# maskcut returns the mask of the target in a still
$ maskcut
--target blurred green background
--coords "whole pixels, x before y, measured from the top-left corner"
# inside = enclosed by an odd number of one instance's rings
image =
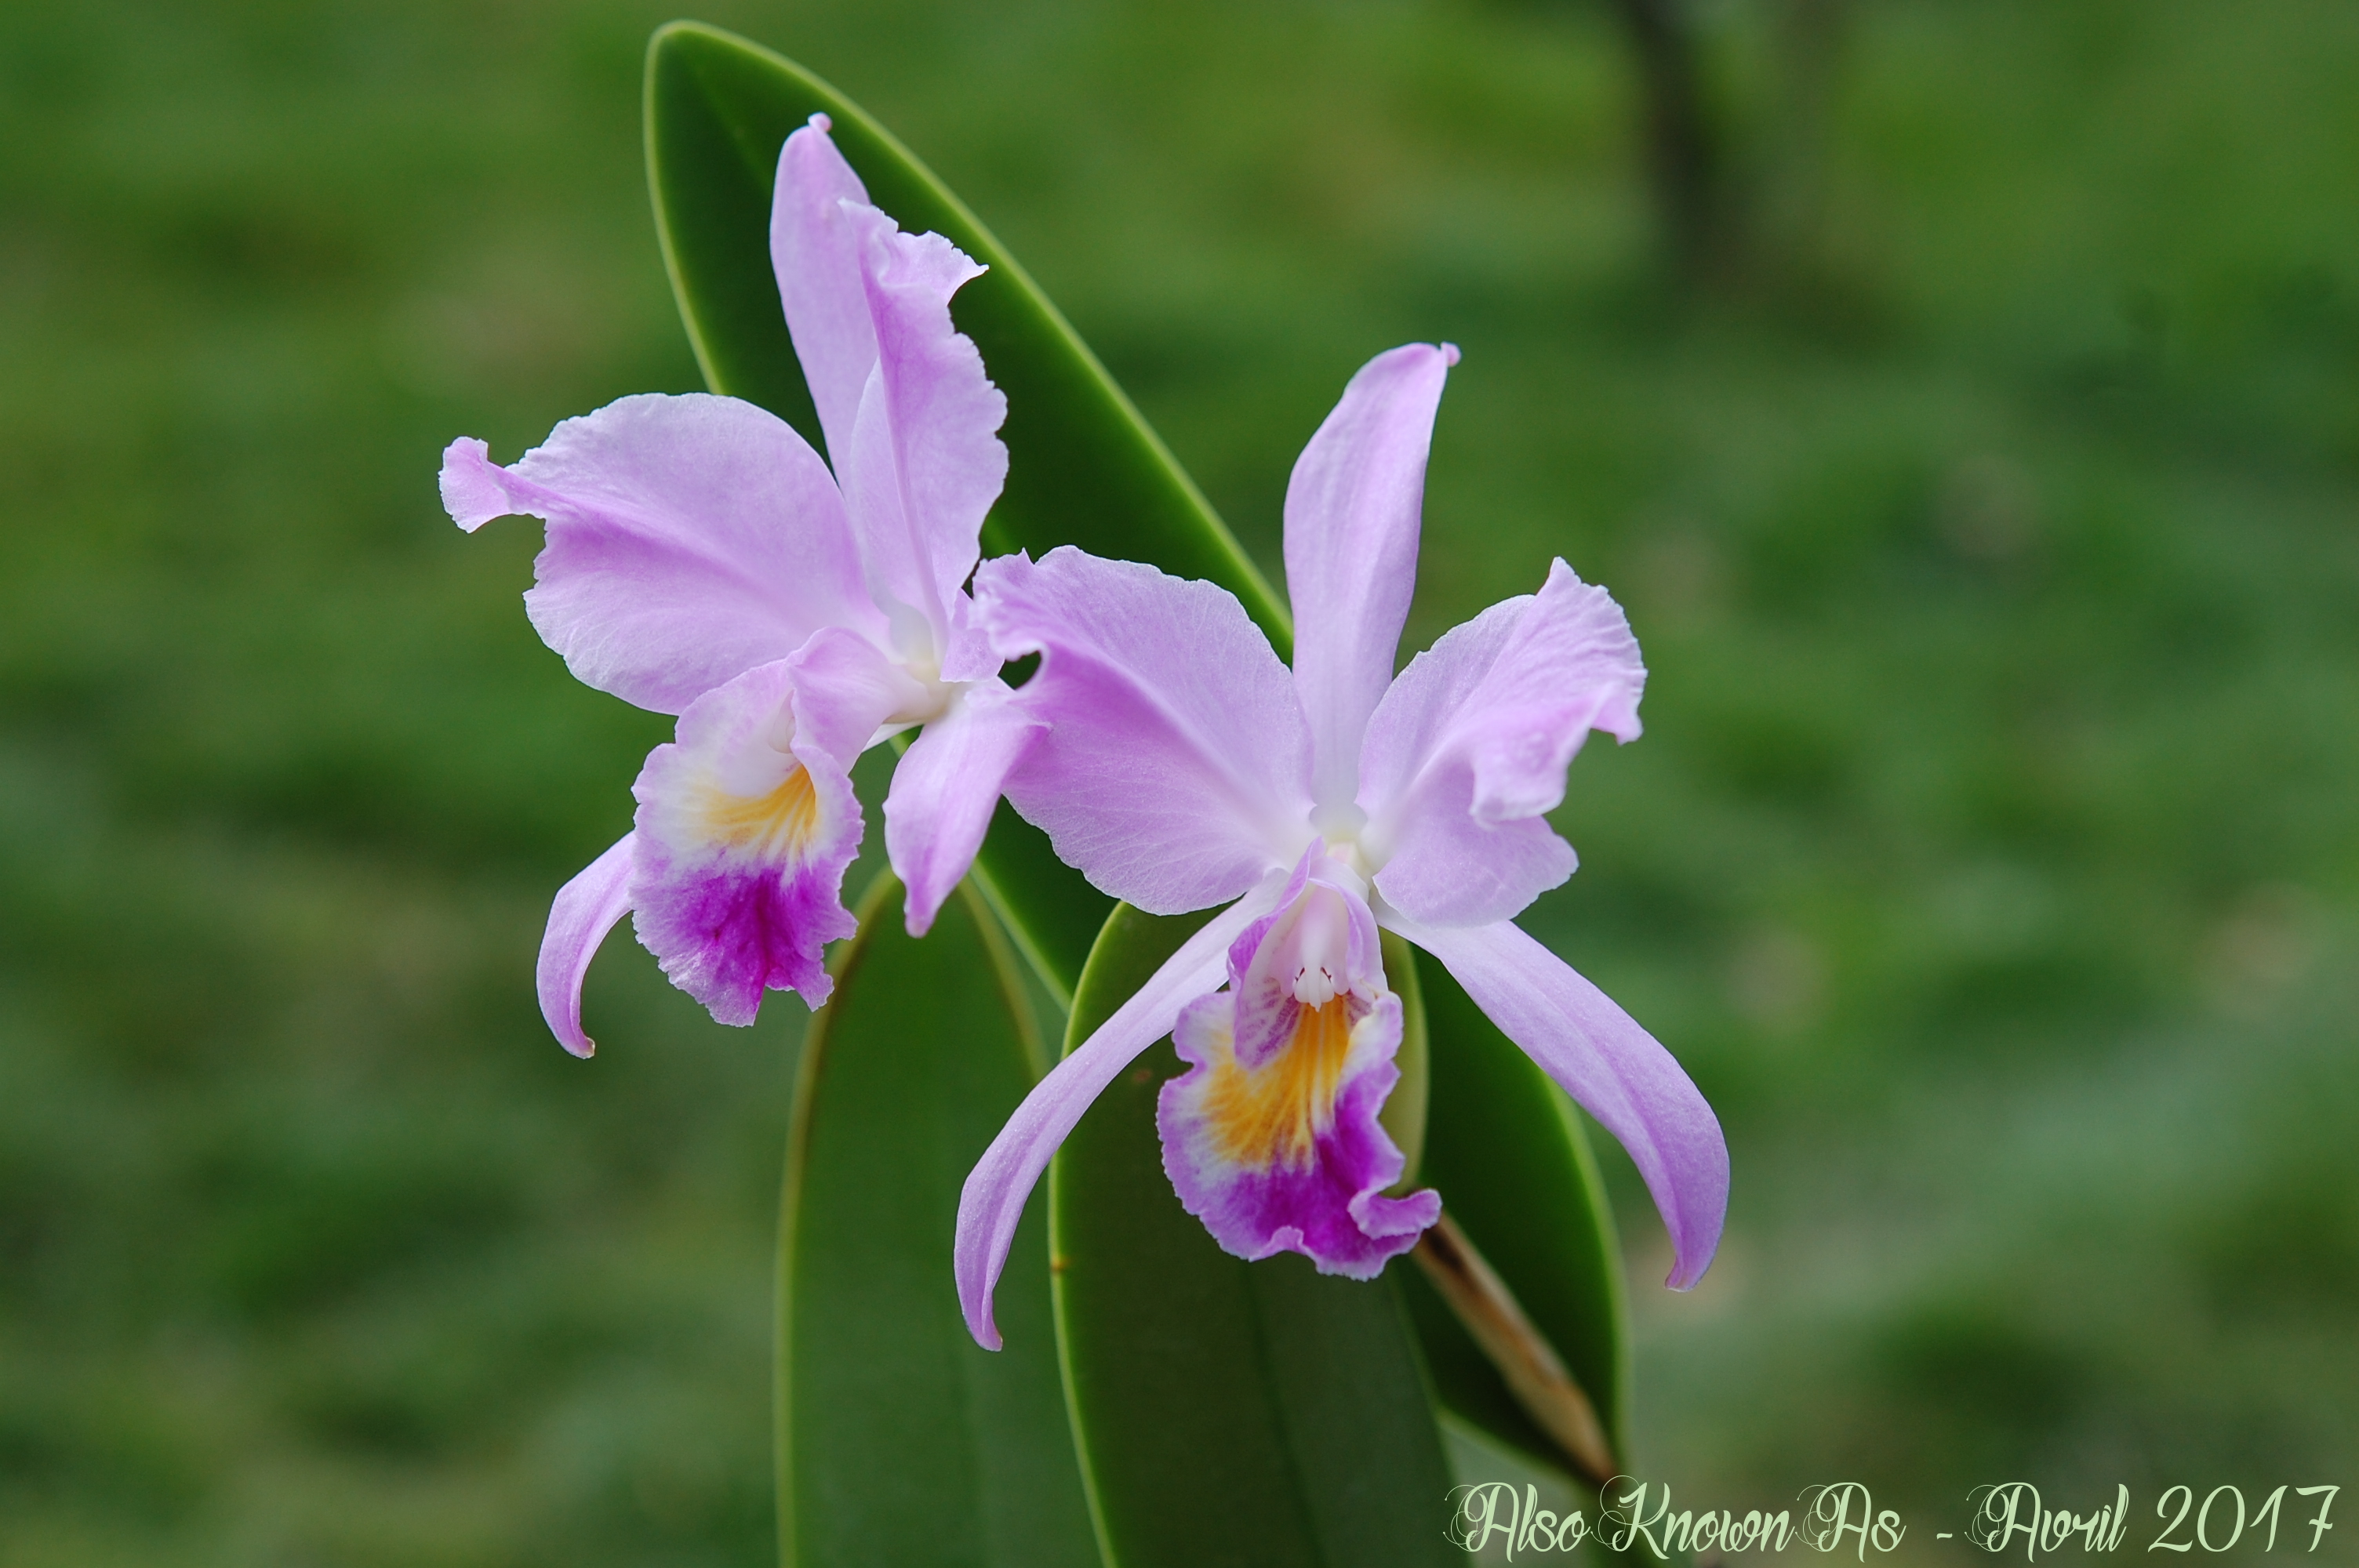
[[[1607,1152],[1635,1271],[1642,1472],[1694,1504],[1778,1507],[1807,1483],[1856,1478],[1913,1521],[1904,1556],[1951,1561],[1969,1486],[2020,1477],[2076,1509],[2169,1485],[2359,1483],[2359,9],[2321,0],[1718,0],[1691,13],[1716,166],[1710,228],[1674,265],[1647,183],[1644,99],[1622,17],[1601,1],[727,4],[702,14],[809,62],[893,125],[1026,260],[1266,562],[1291,459],[1359,362],[1412,336],[1462,345],[1435,444],[1414,646],[1565,557],[1625,603],[1652,668],[1643,742],[1583,754],[1562,817],[1585,867],[1526,920],[1673,1047],[1722,1110],[1735,1166],[1727,1243],[1702,1289],[1669,1296],[1660,1229],[1618,1152]],[[630,778],[669,723],[574,685],[519,611],[538,528],[512,521],[463,539],[437,506],[437,453],[464,433],[510,460],[560,419],[630,392],[696,385],[648,222],[637,137],[641,49],[667,8],[626,0],[230,0],[207,6],[23,0],[0,16],[0,1554],[31,1564],[749,1564],[770,1561],[766,1393],[771,1221],[799,1011],[784,998],[747,1033],[716,1027],[618,937],[588,986],[597,1062],[572,1063],[546,1036],[528,982],[549,894],[628,823]]]

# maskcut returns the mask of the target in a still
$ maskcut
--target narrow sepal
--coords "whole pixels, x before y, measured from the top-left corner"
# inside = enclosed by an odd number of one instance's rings
[[[538,959],[537,990],[544,1017],[566,1051],[583,1059],[594,1054],[594,1043],[582,1027],[581,992],[590,964],[605,935],[630,909],[628,887],[634,859],[634,835],[626,834],[562,887],[553,902]]]

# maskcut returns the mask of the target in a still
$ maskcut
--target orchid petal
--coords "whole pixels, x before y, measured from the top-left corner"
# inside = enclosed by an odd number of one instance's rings
[[[932,659],[945,665],[958,631],[947,608],[976,564],[982,522],[1005,481],[1007,453],[995,434],[1006,418],[1006,399],[985,375],[979,351],[952,323],[948,302],[960,287],[986,270],[938,234],[904,235],[892,218],[873,206],[819,117],[789,137],[781,154],[772,220],[772,252],[788,320],[862,545],[871,592],[888,611],[897,603],[924,617],[933,635]]]
[[[1538,594],[1505,600],[1446,634],[1400,674],[1369,723],[1361,760],[1361,804],[1371,817],[1364,839],[1382,863],[1375,883],[1387,900],[1415,920],[1474,926],[1512,917],[1542,891],[1563,882],[1576,866],[1572,851],[1540,817],[1562,801],[1566,767],[1591,729],[1602,729],[1626,741],[1640,731],[1636,709],[1646,675],[1625,619],[1605,590],[1585,584],[1560,559]]]
[[[900,505],[929,592],[927,606],[938,613],[959,592],[977,564],[982,522],[1001,491],[1007,470],[1007,451],[995,434],[1006,417],[1006,397],[988,380],[978,348],[952,322],[949,302],[959,289],[986,270],[939,234],[906,235],[882,212],[868,207],[847,213],[864,239],[863,276],[876,336],[878,373],[886,401]]]
[[[993,1321],[991,1297],[1027,1199],[1059,1146],[1105,1087],[1144,1051],[1170,1032],[1185,1004],[1218,987],[1224,970],[1226,947],[1241,929],[1272,907],[1281,881],[1273,874],[1250,894],[1214,916],[1174,953],[1142,987],[1031,1091],[978,1162],[962,1188],[954,1242],[954,1269],[962,1309],[973,1337],[986,1348],[998,1349],[1002,1341]]]
[[[894,649],[905,657],[925,655],[946,615],[905,503],[887,388],[881,369],[873,371],[860,398],[847,445],[838,449],[837,465],[848,517],[856,536],[867,593],[889,618]]]
[[[974,602],[965,591],[951,593],[946,607],[949,618],[948,641],[942,652],[940,677],[945,683],[967,683],[998,676],[1004,662],[992,646],[990,639],[977,617]]]
[[[820,957],[826,942],[852,935],[856,924],[841,903],[841,881],[863,838],[863,822],[847,772],[827,738],[874,731],[889,683],[813,679],[810,665],[784,660],[757,667],[699,698],[680,716],[677,742],[656,748],[633,788],[638,802],[631,900],[638,935],[675,984],[704,1004],[717,1022],[743,1026],[755,1021],[765,989],[796,989],[813,1008],[824,1002],[832,986]],[[833,642],[814,650],[841,676],[855,651]]]
[[[1669,1288],[1688,1290],[1702,1276],[1716,1249],[1724,1217],[1729,1179],[1728,1153],[1718,1120],[1693,1082],[1667,1050],[1603,993],[1519,928],[1507,922],[1474,928],[1423,926],[1394,917],[1384,923],[1438,958],[1495,1023],[1624,1144],[1645,1180],[1669,1232],[1676,1254]]]
[[[1473,926],[1513,918],[1542,892],[1564,883],[1578,867],[1574,849],[1542,818],[1535,817],[1493,826],[1482,823],[1473,813],[1471,771],[1462,768],[1437,770],[1419,795],[1419,809],[1394,829],[1389,860],[1374,881],[1386,901],[1412,917],[1440,925]]]
[[[877,359],[877,345],[860,262],[864,242],[846,209],[869,205],[865,189],[830,138],[828,116],[818,114],[787,138],[778,158],[770,225],[770,251],[789,334],[810,391],[829,452],[840,473],[849,451],[859,402]]]
[[[788,424],[749,403],[699,394],[632,395],[558,426],[546,442],[506,469],[491,463],[483,442],[462,438],[445,452],[441,488],[454,522],[471,531],[491,517],[517,512],[545,518],[549,526],[527,605],[535,627],[582,682],[657,711],[679,713],[699,696],[752,667],[791,654],[818,626],[846,625],[884,633],[883,622],[865,590],[841,500],[824,465]]]
[[[1347,811],[1353,803],[1363,733],[1394,675],[1394,659],[1414,589],[1422,496],[1432,425],[1448,368],[1459,359],[1455,347],[1414,343],[1380,354],[1353,375],[1341,400],[1306,446],[1292,472],[1284,507],[1284,556],[1296,629],[1294,672],[1314,752],[1314,794],[1323,813]]]
[[[634,852],[634,835],[626,834],[562,887],[554,899],[538,958],[537,987],[543,1016],[566,1051],[585,1060],[594,1053],[594,1043],[583,1031],[581,1020],[581,992],[587,970],[604,937],[630,909],[628,888]]]
[[[1165,1168],[1186,1210],[1200,1217],[1223,1249],[1250,1261],[1289,1249],[1309,1256],[1321,1272],[1370,1280],[1440,1217],[1440,1197],[1430,1189],[1398,1199],[1382,1195],[1401,1176],[1405,1157],[1378,1121],[1378,1112],[1400,1076],[1393,1061],[1403,1034],[1399,996],[1386,992],[1369,1004],[1341,994],[1321,1006],[1293,1005],[1285,1044],[1256,1065],[1244,1061],[1233,1026],[1236,994],[1225,991],[1190,1002],[1177,1021],[1173,1044],[1191,1070],[1165,1083],[1158,1095],[1158,1119]]]
[[[888,860],[906,888],[906,924],[911,935],[924,935],[943,901],[966,874],[985,836],[1005,777],[1042,726],[1014,700],[1014,694],[995,678],[965,691],[948,715],[927,725],[898,762],[884,806]]]
[[[1235,899],[1272,868],[1293,861],[1309,835],[1308,746],[1287,669],[1231,593],[1206,582],[1184,580],[1136,563],[1104,561],[1066,546],[1035,563],[1018,555],[985,562],[975,577],[976,612],[1003,658],[1040,652],[1042,665],[1018,695],[1025,707],[1050,723],[1006,780],[1006,794],[1021,815],[1049,833],[1058,855],[1102,890],[1152,914],[1176,914]]]

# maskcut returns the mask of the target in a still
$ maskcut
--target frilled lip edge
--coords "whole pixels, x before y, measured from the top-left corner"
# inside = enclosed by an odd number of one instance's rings
[[[1396,1199],[1383,1195],[1402,1174],[1405,1159],[1377,1119],[1400,1074],[1393,1062],[1402,1039],[1402,1002],[1383,985],[1374,922],[1362,903],[1331,885],[1309,883],[1307,853],[1275,914],[1256,922],[1229,949],[1228,988],[1190,1002],[1180,1013],[1171,1039],[1188,1070],[1161,1087],[1157,1117],[1164,1166],[1186,1211],[1199,1218],[1224,1250],[1250,1261],[1288,1249],[1308,1256],[1321,1271],[1370,1280],[1439,1214],[1440,1198],[1429,1190]],[[1238,1027],[1251,1011],[1273,1016],[1256,1020],[1266,1041],[1248,1040]],[[1324,1000],[1308,1003],[1297,994],[1307,982]]]

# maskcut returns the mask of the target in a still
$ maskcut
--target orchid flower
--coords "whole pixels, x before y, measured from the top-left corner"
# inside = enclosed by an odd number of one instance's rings
[[[770,245],[787,320],[833,463],[832,471],[787,422],[747,402],[707,395],[630,396],[557,427],[546,442],[509,467],[494,465],[482,440],[452,442],[440,471],[444,504],[462,530],[510,513],[539,516],[549,524],[527,604],[534,626],[583,683],[679,719],[675,741],[653,751],[636,781],[634,828],[557,894],[541,950],[537,981],[544,1015],[566,1049],[586,1057],[580,990],[593,951],[625,912],[668,976],[725,1024],[752,1023],[766,989],[794,989],[815,1007],[831,992],[822,946],[854,930],[840,886],[864,831],[848,771],[862,751],[902,730],[925,727],[898,761],[885,806],[887,859],[906,884],[908,929],[922,935],[978,851],[1006,771],[1036,727],[1014,706],[962,587],[978,560],[980,527],[1006,477],[1005,401],[948,311],[951,295],[984,270],[939,234],[908,235],[873,204],[817,114],[781,149]]]
[[[1716,1117],[1672,1056],[1611,1000],[1512,923],[1514,915],[1575,870],[1574,852],[1543,817],[1562,800],[1567,765],[1592,728],[1633,740],[1645,671],[1625,618],[1612,599],[1556,560],[1538,594],[1507,600],[1447,633],[1395,677],[1395,652],[1410,605],[1430,427],[1454,349],[1413,343],[1364,366],[1296,464],[1286,500],[1284,557],[1298,638],[1291,672],[1227,590],[1067,548],[986,562],[975,579],[976,612],[1000,656],[1041,655],[1016,703],[1046,726],[1004,782],[1008,797],[1099,890],[1158,915],[1227,904],[1029,1094],[967,1179],[958,1218],[954,1261],[962,1306],[976,1340],[998,1347],[990,1299],[1029,1190],[1090,1103],[1147,1046],[1168,1033],[1189,1069],[1161,1088],[1158,1117],[1165,1166],[1184,1205],[1229,1252],[1248,1259],[1299,1250],[1323,1271],[1370,1278],[1440,1216],[1436,1193],[1388,1196],[1405,1160],[1377,1120],[1402,1033],[1401,1003],[1385,981],[1377,932],[1390,929],[1438,959],[1495,1022],[1625,1144],[1648,1185],[1676,1247],[1670,1286],[1691,1287],[1715,1250],[1726,1204],[1727,1154]]]

